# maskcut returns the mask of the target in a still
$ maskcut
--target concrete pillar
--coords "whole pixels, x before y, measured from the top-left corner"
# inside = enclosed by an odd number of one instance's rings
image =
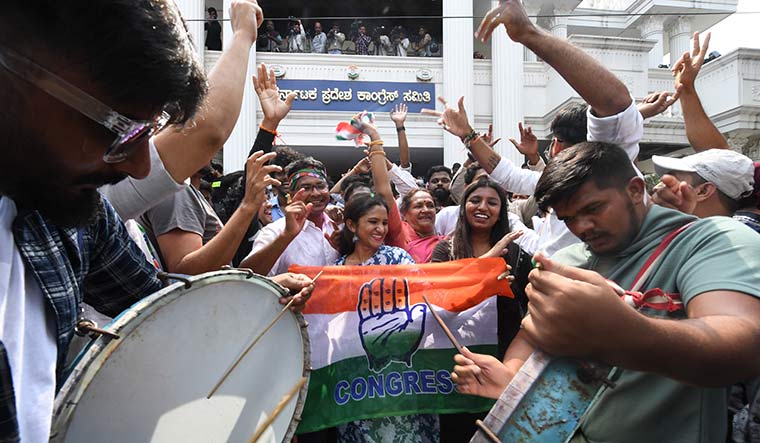
[[[664,18],[657,16],[650,16],[645,18],[639,27],[642,38],[656,41],[655,45],[649,54],[649,68],[656,68],[663,63],[664,49]]]
[[[205,41],[204,19],[206,18],[205,4],[204,0],[177,0],[176,2],[183,17],[186,21],[190,36],[201,64],[203,66],[205,49],[204,45]]]
[[[690,43],[692,35],[691,24],[691,19],[687,17],[679,17],[671,24],[669,29],[670,39],[670,65],[672,66],[686,51],[690,51],[691,47]]]
[[[473,102],[474,98],[473,49],[473,0],[443,0],[443,96],[452,106],[456,106],[456,101],[462,94],[465,98],[465,108],[468,112],[471,124],[474,124],[474,111]],[[466,153],[460,140],[455,136],[445,132],[443,142],[444,152],[444,164],[450,167],[455,162],[463,163],[466,158]]]
[[[223,157],[224,172],[229,173],[243,169],[248,153],[254,142],[258,129],[257,113],[258,107],[258,99],[250,79],[256,71],[256,45],[254,44],[251,49],[243,99],[240,114],[236,125],[231,135],[224,146]],[[230,21],[223,21],[223,49],[231,44],[233,34]],[[229,11],[232,0],[224,0],[224,12]]]
[[[509,136],[519,140],[519,133],[517,129],[517,123],[523,120],[523,46],[516,43],[509,39],[505,29],[501,26],[493,32],[491,39],[492,51],[492,107],[494,139],[501,137],[502,141],[494,147],[499,154],[511,160],[518,165],[523,164],[523,157],[508,140]],[[492,6],[498,5],[499,0],[491,0]]]
[[[540,12],[539,8],[534,6],[524,5],[531,21],[538,26],[538,16]],[[527,48],[524,48],[524,61],[529,62],[534,62],[538,61],[537,55]],[[492,4],[498,4],[497,1],[492,0]]]
[[[549,31],[555,36],[563,39],[567,39],[568,35],[568,15],[570,11],[559,9],[554,9],[555,16],[550,19]]]

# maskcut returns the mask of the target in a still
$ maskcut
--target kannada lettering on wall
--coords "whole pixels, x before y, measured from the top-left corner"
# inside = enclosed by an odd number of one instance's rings
[[[390,111],[395,105],[402,103],[406,104],[412,113],[420,112],[423,107],[431,108],[435,106],[435,84],[426,83],[384,82],[335,81],[305,80],[278,80],[278,88],[282,100],[292,91],[297,95],[293,105],[293,110],[353,111],[358,112],[364,110],[376,112]]]

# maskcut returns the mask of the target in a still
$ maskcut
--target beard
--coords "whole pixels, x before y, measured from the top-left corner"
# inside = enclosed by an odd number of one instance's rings
[[[438,206],[446,206],[449,201],[450,195],[450,191],[447,189],[438,187],[433,190],[432,194]]]
[[[67,228],[86,226],[94,221],[101,207],[101,197],[95,188],[107,184],[114,184],[124,179],[126,175],[115,172],[94,172],[78,176],[73,179],[67,179],[65,174],[56,163],[52,153],[56,149],[46,146],[31,133],[20,134],[21,130],[13,130],[4,125],[0,133],[9,135],[4,160],[8,161],[4,173],[0,178],[0,195],[10,197],[20,209],[38,211],[58,227]],[[23,135],[24,138],[13,137]]]

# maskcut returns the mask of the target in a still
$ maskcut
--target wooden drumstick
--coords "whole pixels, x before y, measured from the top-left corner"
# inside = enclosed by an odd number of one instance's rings
[[[475,423],[476,425],[492,443],[502,443],[500,439],[495,434],[484,422],[478,419]]]
[[[266,326],[262,332],[258,334],[248,346],[234,362],[230,368],[226,371],[207,396],[207,400],[211,398],[226,380],[232,372],[249,352],[253,347],[276,323],[288,310],[295,300],[294,296],[282,309],[274,319]],[[320,271],[312,280],[313,284],[317,279],[324,271]]]
[[[459,354],[464,354],[462,347],[452,333],[440,316],[436,313],[428,299],[426,295],[423,295],[423,299],[428,307],[429,310],[442,329],[453,345]],[[483,383],[478,374],[473,374],[480,385],[484,384]]]
[[[290,401],[301,389],[307,380],[304,376],[281,400],[274,409],[268,418],[257,429],[253,435],[248,441],[248,443],[255,443],[259,440],[266,430],[276,419]]]

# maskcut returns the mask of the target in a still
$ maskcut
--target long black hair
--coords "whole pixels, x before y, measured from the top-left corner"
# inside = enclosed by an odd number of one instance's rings
[[[459,210],[459,216],[456,227],[451,239],[451,247],[450,252],[453,259],[473,258],[474,254],[472,244],[472,229],[467,221],[466,214],[466,206],[469,196],[479,188],[488,187],[495,190],[501,202],[501,207],[497,221],[491,230],[489,244],[492,246],[498,242],[502,237],[511,231],[507,212],[509,203],[505,191],[494,182],[487,177],[483,177],[472,183],[465,189]]]
[[[361,193],[353,196],[346,204],[344,211],[344,222],[346,222],[340,233],[339,242],[339,252],[342,256],[352,254],[355,248],[354,237],[354,233],[349,230],[346,221],[351,220],[357,227],[360,218],[376,206],[381,206],[388,210],[387,205],[382,197],[374,193]]]

